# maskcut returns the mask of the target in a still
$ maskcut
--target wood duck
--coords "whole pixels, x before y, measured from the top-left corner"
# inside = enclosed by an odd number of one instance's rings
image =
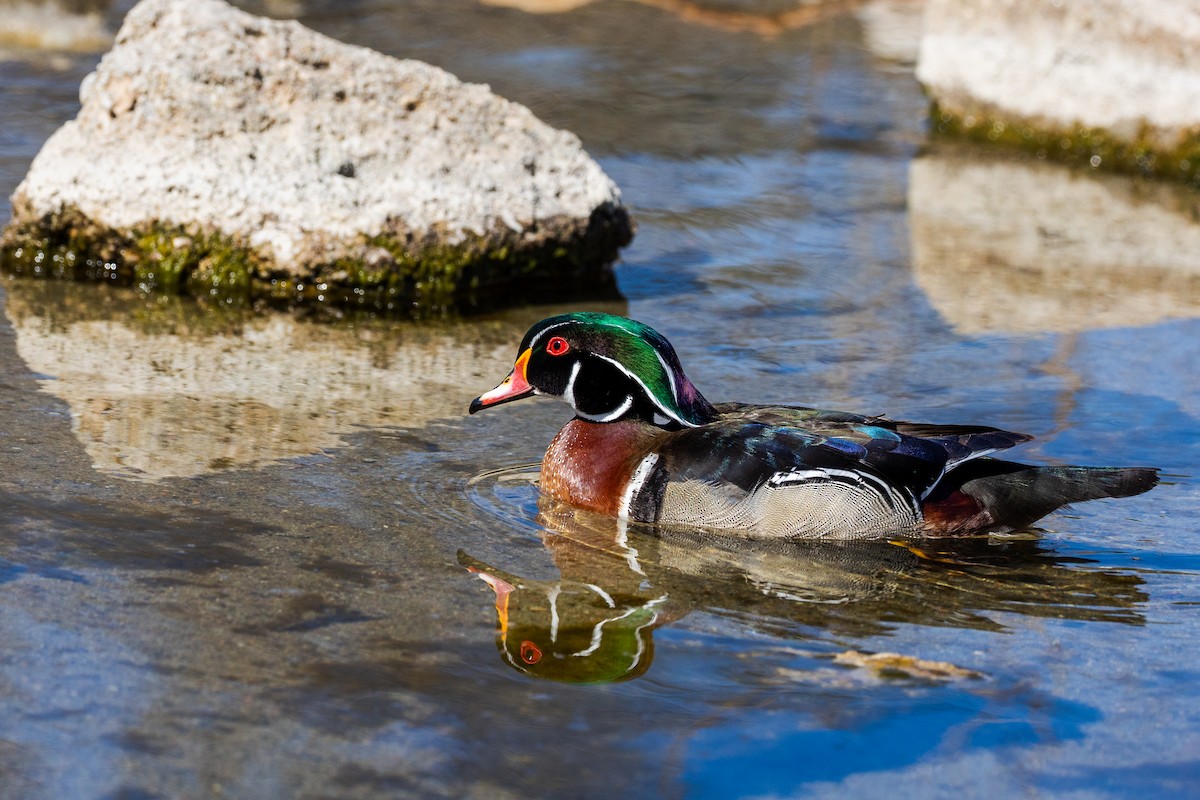
[[[638,321],[602,313],[581,312],[550,317],[534,325],[523,337],[513,371],[496,387],[472,401],[469,413],[533,395],[547,395],[563,399],[576,413],[551,441],[542,465],[541,490],[556,499],[578,507],[641,523],[717,529],[738,535],[769,538],[866,538],[906,532],[917,535],[963,535],[1005,532],[1023,528],[1064,505],[1085,500],[1136,495],[1152,488],[1158,481],[1158,469],[1027,465],[986,457],[1033,438],[989,427],[915,423],[807,407],[708,402],[685,375],[673,347],[661,334]]]

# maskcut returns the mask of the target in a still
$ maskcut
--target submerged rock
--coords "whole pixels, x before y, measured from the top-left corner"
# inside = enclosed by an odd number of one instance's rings
[[[150,288],[219,297],[343,303],[384,308],[439,307],[472,301],[472,293],[545,283],[561,291],[574,285],[611,286],[611,263],[632,232],[616,186],[583,150],[577,136],[544,125],[527,109],[422,62],[396,59],[335,41],[298,25],[251,16],[217,0],[145,0],[130,11],[112,49],[81,86],[82,111],[49,139],[13,196],[14,219],[0,238],[0,260],[11,272],[128,281]]]
[[[929,0],[916,75],[935,104],[934,123],[939,131],[1019,145],[1044,155],[1104,168],[1163,175],[1195,181],[1200,175],[1200,0],[1165,3],[1155,0],[1093,0],[1065,3],[1060,0]]]

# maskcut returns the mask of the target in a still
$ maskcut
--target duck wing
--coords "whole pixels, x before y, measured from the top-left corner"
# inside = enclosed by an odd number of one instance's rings
[[[865,448],[861,456],[870,464],[882,469],[885,475],[898,468],[900,477],[911,472],[914,476],[925,475],[931,480],[921,488],[921,495],[927,494],[945,472],[964,462],[1029,441],[1035,437],[987,426],[921,423],[799,406],[760,406],[736,403],[715,406],[723,422],[738,421],[798,429],[823,438],[843,439]],[[930,467],[941,464],[936,472],[919,469],[913,458]]]
[[[636,493],[640,521],[741,529],[754,536],[794,538],[860,538],[909,529],[944,535],[1017,529],[1068,503],[1103,497],[1122,497],[1146,491],[1157,482],[1157,470],[1146,468],[1034,467],[983,457],[1032,439],[1027,435],[984,426],[928,424],[801,407],[728,404],[717,407],[720,417],[713,423],[668,434],[650,457]]]
[[[804,407],[727,404],[718,407],[719,419],[705,426],[673,432],[662,442],[638,495],[641,500],[636,518],[651,521],[674,517],[699,524],[740,526],[749,514],[765,527],[796,532],[795,523],[779,519],[788,515],[821,519],[799,535],[834,535],[843,518],[848,526],[899,527],[916,524],[922,517],[921,502],[948,472],[962,462],[1026,441],[1031,437],[987,427],[920,424]],[[710,509],[691,517],[686,507]]]
[[[963,462],[1005,449],[1032,440],[1033,436],[985,426],[943,425],[886,420],[885,424],[891,429],[904,436],[914,437],[936,442],[946,450],[948,456],[947,470]]]

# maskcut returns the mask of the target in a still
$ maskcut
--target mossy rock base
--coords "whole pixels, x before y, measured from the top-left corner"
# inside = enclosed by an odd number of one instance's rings
[[[123,232],[97,224],[77,210],[70,209],[34,220],[15,220],[0,237],[0,270],[13,275],[37,278],[100,282],[135,287],[144,292],[188,295],[209,306],[311,307],[336,312],[349,309],[407,316],[439,315],[525,302],[589,298],[606,299],[618,296],[611,266],[619,247],[629,242],[632,228],[623,209],[603,207],[594,212],[585,229],[569,240],[538,240],[517,245],[496,236],[477,236],[451,245],[429,240],[416,245],[406,237],[382,235],[364,238],[343,250],[365,254],[360,258],[343,257],[296,272],[283,269],[241,240],[214,232],[154,223]]]
[[[983,108],[968,112],[951,110],[932,101],[930,113],[933,134],[939,137],[965,139],[1018,148],[1036,155],[1070,164],[1123,173],[1175,180],[1200,189],[1200,131],[1179,137],[1174,143],[1168,143],[1145,127],[1129,140],[1106,130],[1079,125],[1065,128],[1012,120]]]

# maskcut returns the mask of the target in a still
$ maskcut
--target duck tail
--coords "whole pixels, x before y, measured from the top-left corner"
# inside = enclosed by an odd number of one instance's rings
[[[968,462],[948,472],[924,503],[925,526],[928,532],[941,535],[1008,531],[1023,528],[1065,505],[1094,499],[1128,497],[1146,492],[1158,483],[1159,472],[1157,468],[1134,467],[1122,468],[1075,466],[1034,466],[985,458]]]

